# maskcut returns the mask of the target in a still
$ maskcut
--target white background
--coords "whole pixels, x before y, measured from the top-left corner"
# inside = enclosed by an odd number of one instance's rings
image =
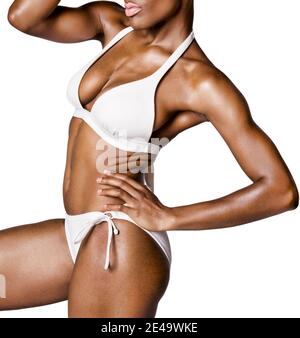
[[[1,161],[0,182],[0,228],[30,223],[50,218],[64,217],[62,194],[63,173],[65,164],[68,125],[74,110],[65,95],[68,80],[79,68],[98,53],[100,45],[95,41],[71,44],[56,43],[29,36],[16,30],[7,22],[6,13],[11,1],[0,1],[1,43],[0,81],[1,107],[0,140]],[[173,258],[169,286],[159,305],[156,317],[251,317],[300,316],[300,271],[299,267],[300,245],[299,209],[241,226],[219,230],[201,231],[169,231]],[[298,0],[202,0],[195,0],[195,15],[194,30],[197,41],[212,62],[230,78],[246,97],[255,121],[273,140],[300,187],[299,139],[300,107],[299,99],[300,59],[299,34],[300,29],[299,14],[300,6]],[[252,183],[241,169],[223,140],[211,124],[206,123],[187,130],[179,135],[162,150],[156,161],[155,192],[162,202],[170,206],[182,205],[218,198]],[[67,301],[52,305],[15,311],[0,312],[0,317],[67,317]],[[75,6],[83,4],[83,1],[61,1],[63,5]]]

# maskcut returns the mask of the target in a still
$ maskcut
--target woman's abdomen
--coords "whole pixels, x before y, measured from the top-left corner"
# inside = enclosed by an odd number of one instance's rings
[[[65,209],[68,214],[78,214],[90,211],[100,210],[106,203],[124,203],[121,199],[113,197],[101,196],[97,195],[98,188],[106,188],[110,186],[98,183],[95,180],[103,174],[104,169],[108,169],[114,172],[120,172],[137,180],[141,180],[141,173],[132,173],[132,163],[129,165],[131,153],[120,152],[115,148],[109,145],[86,124],[81,119],[79,123],[78,118],[73,118],[70,125],[70,129],[68,147],[68,153],[66,165],[66,169],[63,186],[63,197]],[[72,123],[77,125],[72,127]]]

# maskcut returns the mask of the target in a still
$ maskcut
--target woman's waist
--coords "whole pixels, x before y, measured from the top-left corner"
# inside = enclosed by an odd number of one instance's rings
[[[69,214],[80,214],[92,211],[100,211],[104,212],[104,204],[119,204],[125,203],[121,199],[113,197],[101,196],[97,195],[97,189],[88,189],[85,187],[78,187],[78,184],[74,185],[70,184],[68,190],[64,192],[63,196],[65,211]]]
[[[152,190],[153,172],[153,165],[151,165],[151,157],[149,154],[141,153],[136,154],[115,148],[107,144],[105,147],[98,147],[94,145],[99,142],[99,138],[89,132],[84,129],[78,132],[67,162],[63,185],[63,191],[65,207],[73,214],[71,210],[76,209],[80,210],[95,209],[96,206],[100,208],[108,203],[120,203],[120,198],[101,196],[97,195],[97,190],[111,187],[106,185],[97,183],[96,179],[102,176],[106,168],[111,171],[131,178],[147,186]]]
[[[73,167],[68,177],[64,179],[63,192],[63,197],[65,208],[67,213],[72,214],[87,212],[93,210],[97,210],[102,211],[105,204],[117,204],[124,203],[124,201],[117,197],[105,196],[97,194],[98,189],[106,189],[116,187],[111,185],[97,182],[97,178],[105,176],[103,173],[105,168],[106,169],[112,170],[106,166],[102,167],[98,170],[92,165],[85,162],[81,163],[77,161]],[[145,185],[146,181],[145,174],[141,172],[135,173],[134,174],[129,171],[114,171],[131,179],[138,182],[142,185]]]

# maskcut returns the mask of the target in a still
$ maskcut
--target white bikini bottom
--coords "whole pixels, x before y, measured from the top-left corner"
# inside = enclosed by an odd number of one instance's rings
[[[113,221],[114,218],[127,220],[136,224],[125,212],[119,211],[107,211],[103,212],[97,211],[93,211],[75,215],[65,214],[65,231],[68,245],[74,264],[82,241],[89,232],[95,225],[103,222],[107,222],[108,230],[108,236],[104,269],[107,270],[109,266],[110,247],[113,235],[118,235],[119,231]],[[150,231],[144,228],[140,227],[142,229],[150,235],[157,243],[163,251],[167,258],[170,265],[172,260],[170,242],[166,231]]]

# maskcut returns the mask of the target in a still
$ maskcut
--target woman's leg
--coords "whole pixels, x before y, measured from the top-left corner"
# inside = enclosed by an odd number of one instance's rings
[[[96,225],[82,242],[74,268],[69,291],[69,317],[96,317],[100,318],[109,317],[155,317],[157,306],[167,287],[169,280],[170,268],[167,258],[157,243],[144,231],[135,224],[122,219],[113,219],[120,232],[119,235],[113,237],[110,258],[110,266],[109,270],[104,270],[104,263],[106,251],[107,235],[107,221]]]
[[[67,245],[66,238],[64,231],[64,219],[50,219],[39,222],[12,227],[4,230],[0,231],[0,273],[5,280],[6,288],[6,298],[0,298],[0,310],[6,310],[37,306],[48,304],[65,300],[67,296],[73,265]]]

